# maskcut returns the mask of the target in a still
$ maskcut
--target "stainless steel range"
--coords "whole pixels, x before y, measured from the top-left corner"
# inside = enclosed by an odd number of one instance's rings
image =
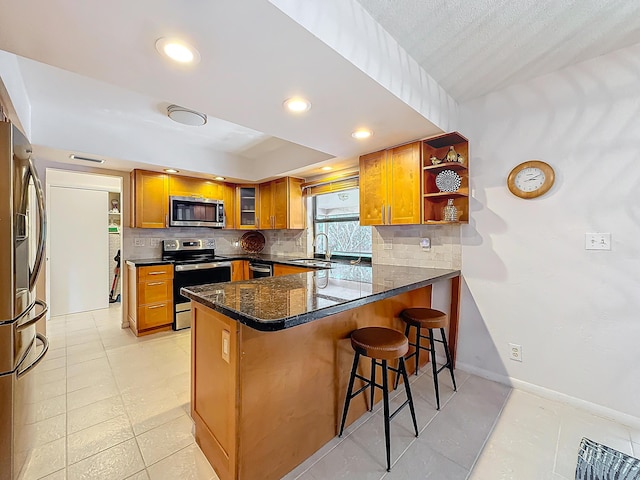
[[[173,297],[175,306],[173,326],[174,331],[191,327],[191,305],[190,300],[180,294],[180,288],[212,283],[227,282],[231,280],[231,261],[215,255],[215,238],[202,238],[200,239],[172,239],[163,241],[163,260],[168,260],[174,263]]]

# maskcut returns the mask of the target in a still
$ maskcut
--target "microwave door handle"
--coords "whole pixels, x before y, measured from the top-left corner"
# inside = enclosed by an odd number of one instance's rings
[[[42,186],[33,163],[29,159],[29,171],[30,175],[33,179],[36,193],[36,203],[38,212],[39,222],[38,241],[36,255],[33,270],[30,270],[29,283],[30,290],[34,289],[43,262],[46,237],[46,228],[47,224],[46,219],[46,214],[44,204],[44,196]],[[25,188],[28,188],[28,179],[27,181]]]
[[[33,361],[27,366],[22,369],[20,364],[16,372],[17,379],[26,374],[39,364],[42,359],[43,359],[49,348],[49,342],[47,338],[40,333],[36,333],[36,337],[43,345],[43,349]]]

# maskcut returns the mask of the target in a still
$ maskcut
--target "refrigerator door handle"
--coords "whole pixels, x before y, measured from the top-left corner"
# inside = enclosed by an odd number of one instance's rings
[[[30,291],[34,289],[43,262],[44,256],[46,233],[46,216],[44,202],[44,196],[42,186],[33,163],[29,159],[29,169],[30,175],[33,179],[36,193],[39,222],[38,242],[36,256],[33,269],[30,271],[29,284]],[[26,186],[28,188],[28,180]]]
[[[29,365],[24,368],[18,367],[16,373],[17,379],[26,374],[34,368],[44,357],[48,350],[49,346],[49,342],[47,338],[40,333],[36,333],[36,339],[40,340],[44,347],[42,351],[38,355]]]
[[[48,311],[48,306],[43,300],[36,299],[33,306],[27,310],[24,314],[24,316],[28,315],[29,313],[36,304],[42,307],[42,311],[33,318],[29,320],[22,323],[18,323],[16,326],[16,331],[21,331],[34,324],[46,315]]]

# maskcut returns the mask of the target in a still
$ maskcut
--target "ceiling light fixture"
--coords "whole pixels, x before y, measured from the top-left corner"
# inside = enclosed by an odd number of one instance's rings
[[[299,97],[295,97],[285,100],[283,103],[286,109],[294,113],[301,113],[310,110],[311,106],[311,102],[303,98]]]
[[[104,164],[105,160],[101,159],[90,158],[76,155],[75,154],[71,154],[70,153],[69,158],[73,160],[79,160],[96,163],[100,164]]]
[[[169,105],[167,108],[167,115],[173,120],[184,125],[195,126],[201,126],[207,123],[207,116],[205,114],[176,105]]]
[[[169,173],[177,173],[180,171],[175,169],[170,168],[166,168],[165,170],[164,168],[164,172]]]
[[[371,137],[374,133],[370,130],[366,129],[359,129],[353,132],[352,132],[351,136],[356,139],[365,139]]]
[[[161,38],[157,40],[155,45],[158,52],[174,61],[183,64],[189,64],[194,65],[199,63],[201,57],[197,49],[196,49],[184,41],[174,38]]]
[[[329,171],[333,169],[333,167],[329,166],[323,166],[325,167],[321,167],[321,170],[325,171]]]
[[[215,178],[214,176],[214,180],[221,181],[225,180],[225,177],[220,176],[216,176]]]

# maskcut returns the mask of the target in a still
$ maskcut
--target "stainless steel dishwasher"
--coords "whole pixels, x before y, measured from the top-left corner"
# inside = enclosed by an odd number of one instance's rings
[[[251,279],[256,278],[260,278],[269,277],[273,275],[273,268],[271,264],[261,262],[257,261],[249,261],[249,276]]]

